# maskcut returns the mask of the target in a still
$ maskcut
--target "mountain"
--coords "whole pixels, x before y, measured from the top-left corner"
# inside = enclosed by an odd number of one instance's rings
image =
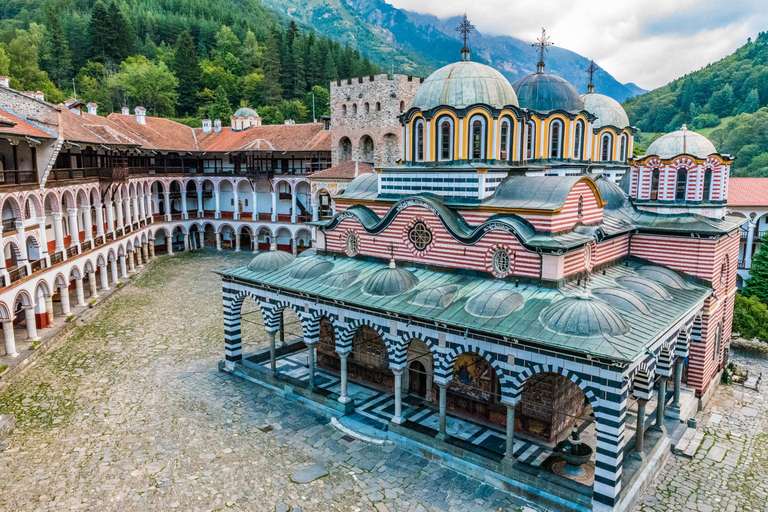
[[[454,30],[461,18],[457,17],[443,19],[395,8],[383,0],[264,0],[264,4],[297,21],[343,43],[348,42],[359,49],[361,53],[386,69],[425,77],[437,68],[457,60],[461,46],[458,34]],[[513,82],[535,71],[537,60],[532,44],[510,36],[496,36],[473,32],[470,41],[473,59],[493,66]],[[588,59],[568,50],[551,46],[547,58],[547,71],[571,82],[579,92],[586,92]],[[642,91],[631,83],[629,87],[619,82],[603,69],[598,69],[595,78],[596,91],[622,101]]]
[[[623,85],[630,90],[631,94],[632,93],[630,97],[632,97],[650,92],[646,89],[642,88],[634,83],[630,82]]]

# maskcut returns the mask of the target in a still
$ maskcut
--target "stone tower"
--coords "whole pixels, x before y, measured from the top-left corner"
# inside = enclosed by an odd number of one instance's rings
[[[398,117],[401,112],[410,108],[412,100],[423,79],[406,75],[396,74],[390,79],[387,74],[376,75],[331,82],[330,90],[332,138],[332,162],[334,166],[344,161],[355,160],[370,163],[377,167],[391,165],[401,158],[401,129]]]

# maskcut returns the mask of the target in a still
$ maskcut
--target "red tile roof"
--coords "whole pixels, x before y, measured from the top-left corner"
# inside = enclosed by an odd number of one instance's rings
[[[179,151],[194,151],[198,149],[197,141],[193,129],[180,123],[164,118],[145,116],[145,124],[137,123],[135,115],[111,113],[108,118],[135,136],[144,148],[149,149]]]
[[[312,180],[327,180],[340,179],[351,180],[362,174],[372,173],[374,169],[372,165],[367,163],[354,161],[349,160],[324,170],[312,174],[310,178]]]
[[[768,178],[730,178],[728,185],[728,198],[727,202],[728,206],[768,206]]]
[[[55,138],[54,135],[15,115],[5,110],[0,109],[0,134],[7,135],[28,136],[34,138]]]
[[[323,130],[323,123],[309,123],[305,124],[285,125],[264,125],[240,131],[233,131],[229,128],[223,128],[221,132],[217,134],[212,133],[204,134],[201,129],[195,129],[200,149],[206,151],[268,150],[279,151],[330,151],[331,147],[330,131]]]
[[[66,140],[76,142],[111,145],[142,145],[142,140],[109,119],[102,116],[94,115],[83,112],[79,115],[62,106],[60,120],[60,128],[61,136]]]

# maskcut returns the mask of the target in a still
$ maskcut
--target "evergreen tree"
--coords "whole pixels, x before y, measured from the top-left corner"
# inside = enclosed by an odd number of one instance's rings
[[[219,119],[225,124],[229,120],[233,113],[231,105],[227,97],[226,90],[220,85],[215,91],[215,100],[210,109],[210,115],[212,119]]]
[[[768,304],[768,232],[760,239],[760,250],[752,257],[752,265],[750,269],[750,277],[745,283],[743,292],[745,296],[756,297],[763,303]]]
[[[317,85],[326,85],[323,74],[324,57],[325,57],[321,50],[321,45],[316,42],[309,47],[308,58],[306,65],[306,80],[310,88]]]
[[[293,58],[294,64],[292,70],[293,79],[292,96],[295,98],[303,98],[307,88],[307,84],[305,76],[306,71],[305,66],[304,53],[305,55],[304,41],[301,37],[295,37],[293,44]]]
[[[261,67],[262,63],[262,53],[255,35],[251,30],[248,30],[244,39],[242,46],[241,56],[246,72],[250,72],[255,68]]]
[[[188,31],[184,31],[179,36],[176,42],[174,59],[172,68],[179,82],[178,92],[179,96],[178,108],[182,114],[191,115],[197,102],[196,99],[200,86],[200,77],[201,71],[196,50],[194,41]]]
[[[741,113],[753,113],[757,111],[760,107],[760,101],[759,94],[757,89],[751,89],[744,102],[741,109]]]
[[[263,70],[264,71],[263,90],[262,95],[265,102],[269,105],[277,105],[282,101],[281,68],[278,35],[273,29],[267,36]]]
[[[62,26],[60,22],[58,14],[52,5],[49,5],[46,10],[46,39],[45,50],[42,56],[42,66],[56,86],[62,90],[72,77],[71,58],[71,52]]]
[[[111,37],[107,32],[109,15],[106,5],[100,0],[98,0],[94,5],[91,11],[91,16],[88,31],[90,43],[90,54],[91,60],[103,63],[107,61],[108,51],[108,43]]]
[[[0,42],[0,76],[8,76],[10,73],[10,58],[4,44]]]
[[[337,68],[335,63],[335,59],[331,49],[329,49],[326,56],[324,67],[325,84],[329,84],[333,81],[337,80],[339,76]]]

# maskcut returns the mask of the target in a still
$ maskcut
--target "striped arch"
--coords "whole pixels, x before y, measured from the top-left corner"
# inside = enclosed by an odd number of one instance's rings
[[[306,322],[305,343],[315,342],[319,341],[320,324],[323,317],[327,318],[332,324],[334,335],[334,340],[338,339],[338,316],[325,310],[318,310],[307,317]]]
[[[451,347],[441,361],[439,365],[436,365],[434,378],[435,382],[447,383],[452,379],[453,369],[455,363],[458,356],[464,353],[475,353],[482,357],[491,364],[499,380],[502,397],[502,402],[507,402],[512,400],[513,395],[511,387],[511,383],[503,369],[502,364],[499,360],[494,358],[494,354],[489,353],[478,346],[470,345],[471,340],[468,340],[468,346],[458,345]]]
[[[17,198],[10,194],[7,194],[0,205],[0,210],[4,209],[6,203],[9,203],[14,218],[19,221],[23,220],[23,213],[21,207]]]
[[[223,317],[225,349],[225,363],[231,369],[235,362],[242,360],[241,319],[242,318],[241,311],[242,305],[246,297],[250,297],[256,302],[266,321],[268,308],[266,308],[265,301],[248,291],[242,291],[230,297],[226,297],[226,291],[223,303]]]
[[[520,400],[527,379],[536,374],[543,373],[554,373],[566,377],[579,387],[583,391],[593,408],[597,410],[598,404],[597,397],[589,386],[588,382],[584,380],[577,374],[559,365],[545,364],[534,364],[519,371],[516,376],[511,379],[513,384],[514,394],[513,400],[511,403],[516,405]]]
[[[6,303],[2,302],[0,302],[0,319],[4,320],[8,320],[11,319],[11,313]]]
[[[407,354],[410,343],[413,339],[417,339],[425,343],[429,349],[434,361],[440,361],[440,352],[438,342],[434,337],[426,336],[422,333],[414,330],[405,332],[398,337],[394,344],[393,359],[394,363],[400,365],[407,365]]]
[[[29,192],[24,198],[25,212],[27,201],[30,205],[30,213],[33,219],[34,218],[44,217],[44,210],[39,197],[36,192]]]
[[[302,328],[302,334],[306,343],[316,343],[319,338],[319,322],[316,332],[310,330],[308,322],[308,318],[306,313],[300,309],[297,305],[287,301],[281,300],[271,306],[271,318],[267,321],[267,315],[264,315],[264,319],[265,327],[270,326],[274,326],[275,330],[279,329],[280,317],[280,313],[287,309],[292,310],[300,320]],[[268,333],[271,330],[267,328]]]
[[[388,361],[393,364],[393,358],[394,350],[390,339],[388,330],[382,326],[375,323],[368,318],[364,318],[355,320],[348,324],[342,331],[337,333],[337,352],[342,353],[347,353],[351,351],[353,338],[357,330],[363,326],[367,326],[376,331],[381,336],[387,350]]]
[[[61,204],[61,200],[57,192],[53,189],[50,189],[45,192],[42,199],[44,207],[47,200],[50,207],[50,212],[55,213],[62,212]]]

